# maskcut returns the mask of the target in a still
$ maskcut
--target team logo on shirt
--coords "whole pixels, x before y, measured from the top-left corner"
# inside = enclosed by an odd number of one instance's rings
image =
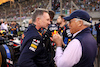
[[[6,59],[6,62],[10,64],[13,64],[13,61],[10,59]]]
[[[42,33],[38,31],[38,32],[42,37]]]
[[[59,32],[55,30],[52,32],[52,37],[53,35],[58,33]]]
[[[99,25],[99,30],[100,28],[100,23]]]
[[[38,44],[39,46],[40,40],[34,39],[33,40],[29,48],[31,50],[35,52],[35,49],[36,51]]]
[[[22,39],[24,39],[25,35],[23,33],[22,35]]]
[[[73,35],[70,33],[70,29],[67,29],[66,32],[68,37],[71,37]]]

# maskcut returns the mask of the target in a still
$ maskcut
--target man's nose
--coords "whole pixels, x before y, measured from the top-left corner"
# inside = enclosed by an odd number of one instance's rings
[[[49,25],[52,23],[49,21],[48,24]]]

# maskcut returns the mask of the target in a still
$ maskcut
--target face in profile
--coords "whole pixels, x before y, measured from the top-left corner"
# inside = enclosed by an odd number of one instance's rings
[[[75,18],[71,20],[70,21],[68,25],[70,29],[70,32],[73,34],[77,32],[78,30],[78,23]]]
[[[62,20],[61,16],[59,16],[57,20],[57,23],[60,24],[61,24]]]
[[[50,18],[48,13],[44,12],[43,15],[40,20],[41,20],[41,24],[40,22],[41,27],[42,27],[47,29],[50,24]]]

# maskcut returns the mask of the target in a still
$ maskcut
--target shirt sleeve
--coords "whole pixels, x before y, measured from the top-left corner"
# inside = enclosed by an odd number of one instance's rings
[[[20,67],[37,67],[36,62],[35,64],[34,57],[35,59],[37,55],[41,50],[41,44],[42,44],[40,40],[34,39],[29,39],[31,40],[27,41],[26,45],[22,51],[18,60],[18,65],[19,63]]]
[[[82,47],[80,41],[77,39],[73,39],[68,45],[64,51],[64,53],[61,47],[57,47],[56,52],[56,54],[54,58],[55,62],[57,66],[58,67],[71,67],[79,62],[82,55]]]

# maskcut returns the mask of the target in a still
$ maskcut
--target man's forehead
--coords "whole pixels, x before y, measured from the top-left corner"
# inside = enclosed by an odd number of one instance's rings
[[[50,15],[46,12],[43,12],[43,15]]]
[[[43,17],[48,18],[50,18],[49,14],[45,12],[43,15]]]
[[[58,16],[58,18],[61,18],[61,16]]]

